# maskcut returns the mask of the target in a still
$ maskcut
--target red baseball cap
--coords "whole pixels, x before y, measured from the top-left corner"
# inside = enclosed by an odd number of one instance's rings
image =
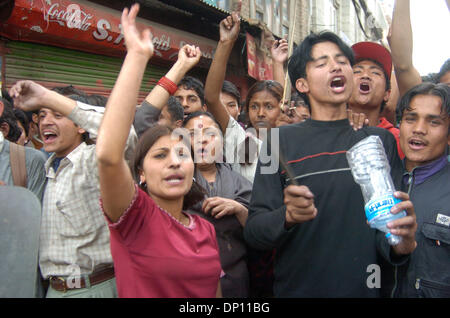
[[[360,61],[370,59],[368,60],[373,60],[381,64],[389,80],[390,80],[391,76],[392,66],[392,59],[390,53],[386,48],[379,44],[374,42],[358,42],[351,47],[353,51],[355,58],[355,62],[357,63]]]

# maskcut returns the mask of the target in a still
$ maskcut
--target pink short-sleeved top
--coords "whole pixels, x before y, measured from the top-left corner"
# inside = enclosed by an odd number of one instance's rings
[[[119,297],[131,298],[215,298],[221,272],[221,268],[217,241],[213,225],[207,221],[195,215],[187,215],[190,220],[189,226],[185,226],[157,205],[146,192],[137,187],[136,194],[130,206],[117,223],[113,223],[106,217],[110,227],[111,251],[115,268],[117,288]]]

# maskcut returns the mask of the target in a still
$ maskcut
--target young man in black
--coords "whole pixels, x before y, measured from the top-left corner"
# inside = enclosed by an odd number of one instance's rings
[[[379,297],[380,291],[369,283],[371,264],[378,264],[378,252],[392,263],[403,263],[416,246],[414,238],[416,226],[413,206],[405,193],[395,193],[403,201],[393,208],[393,213],[406,209],[408,215],[389,225],[391,233],[402,236],[402,242],[391,249],[382,233],[370,228],[366,222],[363,199],[359,185],[354,182],[345,154],[354,144],[369,135],[379,135],[384,144],[393,172],[401,172],[401,163],[398,158],[395,139],[388,131],[374,127],[367,127],[355,132],[348,122],[346,109],[353,87],[353,52],[334,33],[326,32],[318,35],[310,34],[294,52],[289,63],[288,70],[292,83],[311,107],[311,118],[302,123],[281,127],[279,133],[279,145],[271,144],[273,153],[280,152],[292,174],[287,172],[285,167],[280,167],[276,173],[269,174],[265,173],[265,164],[259,162],[256,172],[248,219],[244,232],[246,240],[252,247],[262,249],[276,248],[274,271],[274,296],[279,297]]]

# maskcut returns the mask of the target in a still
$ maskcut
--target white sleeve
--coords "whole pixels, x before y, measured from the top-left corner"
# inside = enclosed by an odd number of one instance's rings
[[[69,115],[68,118],[72,120],[76,124],[84,129],[88,132],[91,139],[97,139],[98,133],[104,113],[105,109],[104,107],[93,106],[77,101],[77,105]],[[136,132],[132,125],[130,131],[126,144],[125,153],[125,158],[128,162],[133,157],[135,148],[138,140]]]
[[[235,163],[239,161],[237,155],[238,151],[238,147],[245,139],[246,134],[243,128],[235,119],[230,116],[230,118],[226,130],[224,138],[224,151],[225,157],[228,163]]]

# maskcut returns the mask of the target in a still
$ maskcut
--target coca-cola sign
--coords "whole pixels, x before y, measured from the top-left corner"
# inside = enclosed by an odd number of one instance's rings
[[[86,31],[90,28],[93,15],[90,14],[82,10],[78,4],[72,3],[66,7],[61,8],[61,3],[53,3],[48,10],[44,11],[44,20],[48,22],[55,22],[59,23],[63,28],[65,26],[70,29],[74,28],[79,30]]]
[[[16,0],[12,13],[8,20],[0,25],[0,34],[11,39],[41,43],[64,47],[113,56],[123,56],[126,50],[120,23],[120,12],[97,5],[91,6],[85,1],[51,0],[34,1],[24,0]],[[167,60],[176,60],[179,49],[186,43],[193,44],[200,47],[204,58],[212,59],[215,43],[211,40],[193,35],[179,36],[184,32],[156,24],[149,21],[140,20],[137,24],[139,29],[150,28],[152,33],[155,50],[155,57]]]

